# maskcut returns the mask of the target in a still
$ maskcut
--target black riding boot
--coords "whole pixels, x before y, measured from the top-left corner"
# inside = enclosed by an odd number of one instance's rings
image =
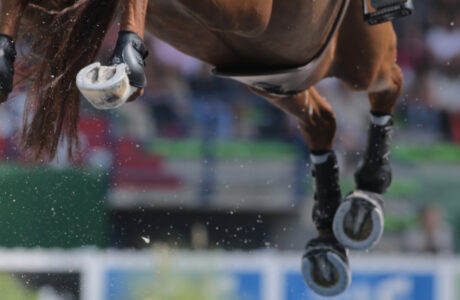
[[[390,154],[390,146],[393,129],[393,123],[392,116],[388,115],[379,117],[373,114],[371,116],[373,120],[369,128],[368,137],[368,142],[365,154],[359,165],[358,169],[355,173],[355,180],[358,189],[372,192],[380,194],[384,193],[391,183],[392,176],[389,158]]]
[[[8,94],[12,91],[13,87],[14,66],[14,62],[16,58],[15,44],[13,40],[10,36],[4,34],[0,34],[0,90],[6,94]]]
[[[145,72],[144,70],[145,66],[145,59],[148,55],[148,52],[141,38],[135,33],[131,31],[120,31],[112,59],[112,64],[126,63],[128,70],[128,76],[131,86],[139,88],[144,88],[147,83]]]

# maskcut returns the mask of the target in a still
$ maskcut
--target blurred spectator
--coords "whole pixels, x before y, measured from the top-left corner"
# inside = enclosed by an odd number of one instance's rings
[[[449,227],[445,224],[443,214],[440,208],[434,205],[428,205],[423,208],[420,213],[420,226],[405,233],[404,244],[404,250],[411,252],[439,254],[447,254],[453,252],[453,237]]]

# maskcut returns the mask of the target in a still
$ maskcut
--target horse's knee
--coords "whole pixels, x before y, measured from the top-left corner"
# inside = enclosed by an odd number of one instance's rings
[[[310,99],[306,102],[307,103],[306,111],[299,120],[299,124],[303,135],[312,150],[328,150],[332,149],[337,127],[336,118],[331,106],[314,90],[310,88],[309,92]]]

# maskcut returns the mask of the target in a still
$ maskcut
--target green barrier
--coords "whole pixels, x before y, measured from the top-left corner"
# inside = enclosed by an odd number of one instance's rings
[[[209,142],[209,146],[213,148],[214,154],[218,159],[265,159],[292,160],[296,158],[297,154],[297,149],[295,145],[287,143],[272,141],[251,141],[243,140],[221,141]],[[147,146],[149,152],[162,156],[169,159],[181,158],[194,159],[201,159],[203,156],[203,141],[194,139],[185,140],[156,139]]]
[[[454,144],[450,143],[435,143],[437,144],[422,145],[400,144],[396,145],[392,151],[392,158],[393,158],[402,162],[407,162],[416,164],[421,163],[432,162],[439,163],[456,164],[460,164],[460,149],[459,145]]]
[[[107,176],[104,171],[73,169],[56,169],[41,167],[32,168],[6,165],[1,165],[0,170],[0,247],[49,247],[72,248],[86,245],[107,246],[107,219],[105,197],[107,189]]]

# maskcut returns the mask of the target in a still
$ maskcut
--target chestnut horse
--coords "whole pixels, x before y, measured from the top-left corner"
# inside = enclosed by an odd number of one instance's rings
[[[147,7],[147,0],[125,0],[121,28],[143,37],[145,18],[148,31],[183,52],[214,66],[216,75],[234,79],[247,84],[252,91],[296,119],[306,141],[311,149],[315,180],[315,201],[313,217],[319,236],[308,243],[302,261],[302,273],[307,284],[315,291],[323,295],[335,295],[345,290],[350,282],[347,254],[349,249],[365,250],[375,246],[383,231],[382,195],[392,182],[389,154],[393,112],[402,87],[402,74],[396,63],[396,38],[391,22],[369,27],[363,20],[361,0],[211,0],[150,0]],[[31,45],[30,55],[37,63],[31,72],[34,82],[29,91],[22,145],[37,158],[53,157],[61,137],[67,138],[70,152],[77,143],[77,130],[79,95],[74,83],[77,72],[95,59],[105,33],[117,10],[117,0],[1,0],[0,32],[10,37],[5,43],[13,43],[18,35]],[[336,130],[336,120],[331,105],[313,88],[316,83],[326,77],[336,77],[351,89],[369,92],[370,118],[368,145],[355,175],[356,190],[343,199],[338,182],[339,172],[333,147]],[[19,20],[22,14],[24,26],[19,30]],[[132,99],[142,92],[142,84],[137,90]],[[4,99],[9,90],[3,89]]]

